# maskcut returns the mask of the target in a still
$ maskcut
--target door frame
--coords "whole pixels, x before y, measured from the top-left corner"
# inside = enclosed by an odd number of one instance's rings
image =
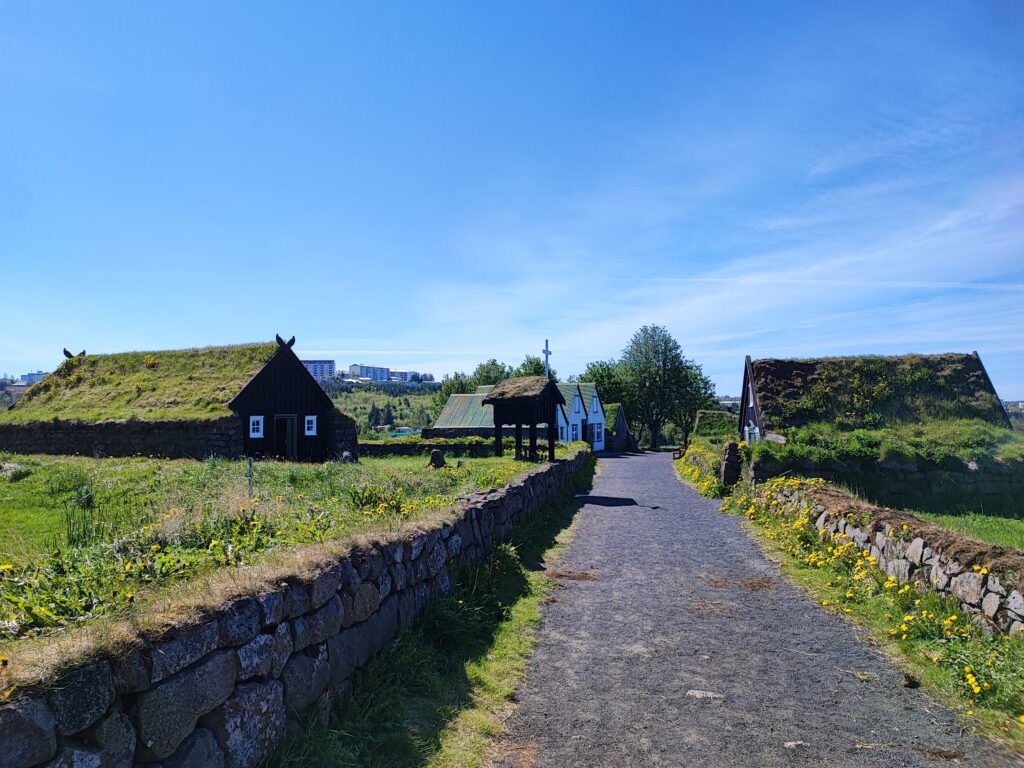
[[[296,461],[298,456],[298,447],[297,414],[273,414],[274,428],[274,452],[275,456],[291,461]],[[284,450],[279,450],[278,441],[278,424],[279,420],[284,421],[286,425],[286,429]]]

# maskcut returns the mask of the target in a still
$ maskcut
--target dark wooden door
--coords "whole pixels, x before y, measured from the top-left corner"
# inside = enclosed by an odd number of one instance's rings
[[[297,457],[296,425],[297,419],[296,415],[274,415],[274,452],[277,457],[295,461]]]

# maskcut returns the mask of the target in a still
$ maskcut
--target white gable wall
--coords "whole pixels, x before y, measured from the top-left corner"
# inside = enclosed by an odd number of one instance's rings
[[[605,445],[605,423],[603,407],[598,397],[593,398],[596,402],[585,403],[579,387],[574,387],[574,393],[571,401],[567,398],[565,406],[557,411],[558,433],[558,441],[567,442],[578,440],[589,441],[589,434],[584,434],[583,422],[587,422],[588,433],[592,428],[595,439],[592,444],[593,450],[603,450]]]

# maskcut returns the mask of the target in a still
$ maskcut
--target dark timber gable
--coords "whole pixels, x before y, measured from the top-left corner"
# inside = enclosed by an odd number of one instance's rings
[[[273,457],[303,461],[323,461],[329,457],[330,450],[331,420],[335,410],[333,403],[291,349],[294,339],[286,343],[279,338],[279,349],[266,364],[227,405],[240,416],[244,440],[244,453],[256,457]],[[253,419],[262,419],[260,423],[254,423]]]

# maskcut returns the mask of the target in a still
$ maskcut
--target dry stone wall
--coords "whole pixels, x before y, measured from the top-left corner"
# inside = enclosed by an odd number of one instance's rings
[[[236,415],[220,419],[200,421],[190,420],[140,421],[109,420],[96,423],[58,420],[20,424],[0,424],[0,450],[17,453],[124,457],[140,455],[173,458],[205,458],[211,455],[233,457],[243,454],[243,439],[240,419]]]
[[[1024,552],[986,544],[927,523],[912,515],[879,507],[846,497],[832,489],[783,490],[775,492],[774,498],[782,505],[810,503],[817,530],[844,534],[875,557],[879,568],[900,583],[913,583],[956,599],[977,624],[989,632],[1024,633]]]
[[[1005,461],[991,460],[966,462],[953,458],[940,462],[905,459],[871,461],[848,458],[817,462],[807,459],[782,462],[760,457],[750,464],[750,477],[757,482],[784,474],[819,478],[842,483],[881,504],[927,509],[953,509],[959,507],[972,509],[997,510],[1016,507],[1024,493],[1024,461]]]
[[[356,671],[397,634],[412,623],[432,598],[449,592],[456,570],[485,556],[492,547],[565,490],[590,457],[583,452],[537,471],[503,489],[460,498],[455,521],[399,540],[359,549],[307,580],[285,581],[262,593],[240,597],[197,624],[181,627],[155,638],[142,638],[130,653],[76,667],[46,690],[22,692],[0,706],[0,768],[58,767],[99,768],[214,766],[225,768],[253,768],[272,754],[279,744],[288,718],[348,692]]]

